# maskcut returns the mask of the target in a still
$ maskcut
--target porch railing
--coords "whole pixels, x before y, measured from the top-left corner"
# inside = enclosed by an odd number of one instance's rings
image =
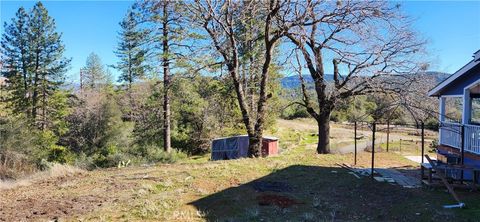
[[[480,154],[480,126],[472,125],[465,125],[464,129],[465,131],[465,150],[473,153]]]
[[[442,122],[439,131],[440,129],[440,144],[445,145],[456,148],[461,148],[461,124],[455,123]]]
[[[442,122],[439,130],[440,132],[440,144],[449,146],[454,148],[461,149],[462,141],[462,126],[464,131],[464,150],[471,153],[480,154],[480,126],[474,125],[469,125],[467,124],[463,125],[458,123],[454,123]]]

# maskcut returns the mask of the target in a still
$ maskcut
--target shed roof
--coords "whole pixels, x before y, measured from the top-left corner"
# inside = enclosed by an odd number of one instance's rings
[[[468,63],[461,68],[453,74],[440,83],[428,92],[428,96],[441,96],[442,94],[442,90],[448,87],[456,80],[463,76],[471,70],[478,66],[480,63],[480,50],[478,50],[474,53],[473,57],[475,57]]]

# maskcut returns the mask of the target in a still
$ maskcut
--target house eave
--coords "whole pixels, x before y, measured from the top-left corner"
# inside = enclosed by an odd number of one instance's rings
[[[470,70],[474,68],[476,65],[480,64],[480,59],[479,61],[471,60],[471,61],[457,71],[446,79],[440,83],[428,92],[428,96],[433,97],[433,96],[437,97],[441,96],[440,92],[447,86],[455,80],[457,79],[466,73]]]

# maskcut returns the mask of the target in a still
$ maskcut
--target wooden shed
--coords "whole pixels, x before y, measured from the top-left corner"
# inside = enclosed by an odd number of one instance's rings
[[[274,137],[263,137],[262,144],[262,156],[264,157],[268,156],[277,155],[278,153],[278,138]]]
[[[235,136],[222,138],[213,139],[211,149],[212,150],[211,159],[214,160],[225,160],[243,158],[248,156],[249,139],[247,135],[243,135],[239,136]],[[262,144],[262,148],[261,153],[263,157],[265,157],[278,154],[278,138],[274,137],[263,137]]]

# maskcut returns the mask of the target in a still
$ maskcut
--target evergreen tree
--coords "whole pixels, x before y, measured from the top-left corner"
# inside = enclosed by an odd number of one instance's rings
[[[108,72],[106,68],[103,64],[100,58],[97,54],[92,52],[88,56],[86,61],[86,65],[84,68],[85,71],[84,76],[83,85],[85,85],[91,89],[97,89],[106,84],[109,82],[109,76]]]
[[[1,51],[4,56],[4,60],[7,64],[3,71],[3,75],[10,80],[9,89],[12,93],[10,98],[13,109],[19,113],[23,113],[39,127],[45,130],[49,122],[53,122],[49,118],[49,111],[53,105],[49,99],[60,87],[64,80],[64,76],[71,59],[66,59],[63,55],[65,48],[61,40],[61,35],[56,31],[56,27],[54,19],[48,15],[48,12],[41,2],[37,2],[31,11],[28,15],[23,8],[19,9],[14,19],[10,25],[5,25],[6,31],[2,37]]]
[[[31,105],[31,101],[29,98],[31,88],[31,74],[28,70],[30,64],[29,63],[28,45],[29,41],[28,36],[29,29],[28,25],[28,14],[22,6],[16,13],[16,17],[12,19],[10,24],[4,23],[5,30],[1,40],[2,68],[2,75],[8,78],[8,86],[6,90],[10,91],[12,96],[8,98],[9,104],[15,113],[23,113],[30,117]]]
[[[45,129],[46,125],[52,121],[48,119],[49,114],[48,112],[53,105],[49,102],[49,98],[56,92],[64,81],[64,75],[70,62],[70,60],[63,57],[65,47],[60,39],[62,34],[57,33],[54,19],[49,16],[48,12],[41,2],[38,2],[33,8],[30,18],[30,38],[31,44],[28,46],[32,55],[31,59],[33,71],[32,118],[38,118],[37,122],[39,122],[42,129]]]
[[[180,1],[156,0],[149,0],[138,3],[148,27],[149,38],[154,46],[154,50],[153,54],[156,54],[160,61],[154,61],[159,63],[161,67],[157,67],[163,73],[163,144],[165,152],[170,152],[171,148],[171,130],[172,126],[171,121],[171,89],[175,74],[180,73],[188,64],[186,53],[190,51],[193,46],[191,41],[193,36],[186,27],[187,23],[186,12],[184,11],[187,7],[184,2]]]
[[[146,39],[146,32],[142,31],[137,28],[137,22],[136,18],[138,15],[135,11],[135,7],[132,7],[127,13],[124,19],[119,23],[122,29],[119,34],[120,41],[116,50],[115,53],[120,60],[114,68],[118,69],[121,73],[118,81],[127,83],[128,89],[130,89],[132,84],[135,80],[144,76],[147,68],[145,64],[145,56],[147,51],[141,47]]]

